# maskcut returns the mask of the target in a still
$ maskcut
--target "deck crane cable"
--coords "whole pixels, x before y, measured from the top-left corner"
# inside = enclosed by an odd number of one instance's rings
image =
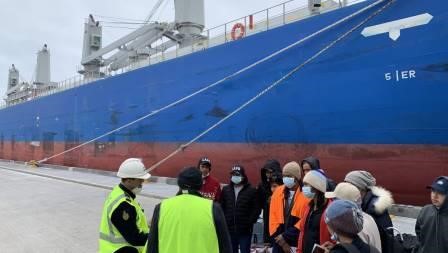
[[[154,6],[150,13],[148,15],[145,20],[145,23],[149,23],[150,21],[158,10],[162,4],[164,2],[168,0],[158,0],[158,1]]]
[[[201,93],[226,81],[286,51],[346,21],[384,2],[388,1],[390,2],[364,20],[348,32],[337,39],[320,51],[311,57],[277,81],[272,84],[254,97],[242,105],[230,114],[188,142],[182,145],[170,154],[152,166],[148,170],[150,171],[157,167],[181,151],[218,126],[226,120],[260,97],[296,72],[309,62],[313,60],[349,34],[375,16],[395,0],[377,0],[377,1],[343,18],[338,21],[295,42],[259,60],[223,78],[188,95],[171,103],[153,111],[137,119],[105,133],[99,136],[64,151],[45,158],[38,161],[39,164],[72,151],[89,144],[97,140],[119,131],[125,128],[135,124],[143,120],[175,106]]]

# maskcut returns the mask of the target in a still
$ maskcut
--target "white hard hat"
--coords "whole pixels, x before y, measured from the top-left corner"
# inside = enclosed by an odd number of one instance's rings
[[[118,170],[117,175],[118,177],[123,178],[129,178],[146,179],[150,178],[150,174],[146,172],[146,169],[141,159],[137,158],[128,158],[121,164]]]

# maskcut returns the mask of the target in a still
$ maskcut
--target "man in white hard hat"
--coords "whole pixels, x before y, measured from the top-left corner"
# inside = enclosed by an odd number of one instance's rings
[[[117,175],[121,179],[121,183],[114,187],[106,200],[104,205],[100,227],[99,244],[99,253],[119,253],[121,252],[134,253],[146,252],[146,247],[149,231],[149,227],[145,215],[141,206],[135,199],[137,193],[141,192],[142,188],[142,183],[151,176],[147,171],[140,158],[129,158],[120,165]]]

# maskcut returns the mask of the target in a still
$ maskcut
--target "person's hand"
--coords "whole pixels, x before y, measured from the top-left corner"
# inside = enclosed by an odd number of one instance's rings
[[[289,244],[285,243],[282,247],[283,251],[286,253],[291,253],[291,246],[290,248]]]
[[[275,238],[275,242],[281,247],[284,252],[289,253],[290,253],[291,249],[290,245],[286,242],[282,235],[280,235]]]
[[[329,241],[326,242],[321,245],[324,249],[325,247],[326,252],[330,252],[330,251],[335,245],[335,244]]]

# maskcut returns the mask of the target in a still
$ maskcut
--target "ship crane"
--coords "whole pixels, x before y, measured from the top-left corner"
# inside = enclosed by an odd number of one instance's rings
[[[176,14],[175,22],[167,23],[149,22],[159,7],[165,0],[159,0],[145,20],[145,24],[129,34],[102,48],[102,28],[92,15],[90,15],[85,25],[83,55],[81,62],[83,70],[78,71],[86,78],[98,78],[104,75],[101,71],[101,67],[107,67],[109,71],[115,71],[125,67],[134,62],[145,60],[152,55],[165,51],[170,48],[178,45],[181,47],[189,46],[193,43],[204,38],[201,34],[204,27],[204,5],[203,0],[174,0],[175,4]],[[164,37],[169,39],[156,47],[151,44]]]

